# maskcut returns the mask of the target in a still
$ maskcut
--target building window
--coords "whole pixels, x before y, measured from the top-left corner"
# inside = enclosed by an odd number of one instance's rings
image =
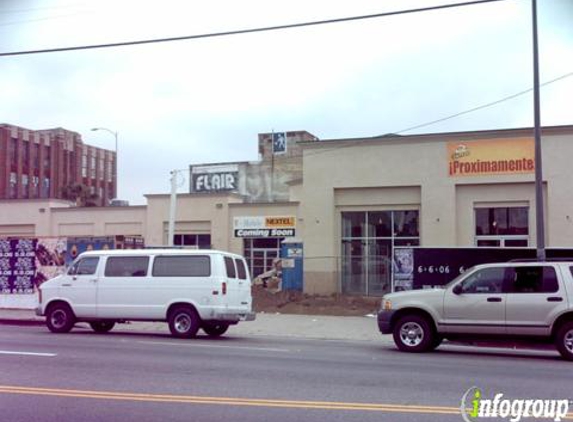
[[[280,246],[284,238],[246,238],[244,241],[244,254],[251,276],[254,278],[274,268],[274,262],[280,257]]]
[[[30,143],[28,142],[23,142],[22,144],[23,160],[24,166],[27,167],[30,165]]]
[[[182,246],[193,249],[211,249],[211,234],[175,234],[173,244],[176,246]]]
[[[83,178],[87,178],[87,156],[84,152],[82,155],[82,157],[81,174]]]
[[[50,195],[50,179],[45,177],[44,176],[42,187],[42,197],[44,198],[48,198]]]
[[[39,179],[37,176],[33,176],[32,179],[32,197],[34,198],[38,198],[39,196]]]
[[[102,156],[99,160],[99,169],[98,173],[100,181],[101,180],[105,180],[104,165],[104,159]]]
[[[29,187],[29,179],[28,175],[25,174],[21,176],[22,185],[23,193],[23,197],[25,198],[29,198],[29,192],[30,194]]]
[[[16,199],[17,197],[17,175],[15,172],[11,172],[10,174],[9,189],[9,198],[12,199]]]
[[[44,161],[44,169],[48,172],[51,166],[51,161],[50,156],[51,150],[50,146],[45,146]]]
[[[420,245],[419,232],[419,210],[402,210],[400,211],[342,212],[342,245],[341,276],[342,292],[350,294],[379,296],[391,290],[391,279],[393,248],[397,246],[416,246]]]
[[[527,247],[529,242],[529,207],[493,207],[491,208],[475,208],[475,245],[481,247]]]
[[[39,145],[34,143],[33,145],[32,143],[31,161],[33,170],[37,171],[38,170],[39,170],[40,163],[39,150]]]
[[[11,166],[14,168],[17,166],[18,158],[18,139],[16,138],[11,138],[10,141],[9,153]]]
[[[91,156],[90,161],[90,176],[93,180],[96,176],[96,160],[95,156]]]
[[[113,161],[109,160],[107,162],[106,172],[106,176],[107,182],[112,182],[112,175],[113,165]]]

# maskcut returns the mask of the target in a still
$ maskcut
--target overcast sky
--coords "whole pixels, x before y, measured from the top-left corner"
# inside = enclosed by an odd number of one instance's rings
[[[119,133],[120,196],[134,204],[145,204],[143,194],[169,192],[169,171],[200,163],[257,160],[257,133],[305,129],[321,139],[372,136],[393,133],[501,99],[532,87],[531,0],[509,0],[482,5],[289,30],[148,45],[0,58],[0,122],[36,129],[61,127],[80,133],[86,143],[113,150],[113,135],[89,130],[98,125]],[[210,0],[206,2],[179,0],[0,0],[0,52],[5,52],[181,36],[371,14],[456,2],[449,0],[291,0],[287,1],[239,0]],[[540,51],[540,74],[542,82],[573,72],[573,0],[538,0]],[[524,127],[533,126],[533,97],[531,93],[480,111],[402,134]],[[573,75],[542,88],[542,125],[573,124]],[[187,179],[180,192],[189,190]]]

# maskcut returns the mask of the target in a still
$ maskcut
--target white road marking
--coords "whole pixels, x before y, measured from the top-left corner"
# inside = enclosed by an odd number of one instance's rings
[[[201,348],[199,347],[208,348],[236,349],[245,350],[258,351],[277,352],[288,353],[292,351],[289,349],[271,348],[240,346],[211,345],[203,344],[185,344],[173,342],[167,342],[145,341],[138,341],[138,343],[144,344],[173,346],[192,347]]]
[[[27,356],[48,357],[54,357],[58,355],[54,353],[40,353],[32,352],[12,351],[1,351],[0,349],[0,355],[18,355]]]

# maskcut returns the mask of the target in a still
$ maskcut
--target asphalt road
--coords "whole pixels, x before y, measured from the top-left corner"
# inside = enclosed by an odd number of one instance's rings
[[[573,363],[562,361],[555,352],[497,351],[456,346],[442,346],[435,353],[418,355],[400,353],[389,345],[371,341],[337,341],[232,335],[216,340],[200,337],[193,340],[178,340],[164,334],[113,332],[100,336],[87,329],[77,329],[66,335],[51,334],[43,327],[0,326],[0,414],[3,421],[17,422],[166,421],[353,421],[461,421],[460,404],[463,393],[473,386],[479,386],[487,396],[503,392],[506,397],[523,398],[573,399],[572,381]]]

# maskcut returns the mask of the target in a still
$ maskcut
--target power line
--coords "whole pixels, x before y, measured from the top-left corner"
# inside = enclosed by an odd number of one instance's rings
[[[495,101],[472,108],[461,112],[438,119],[425,123],[416,125],[399,131],[393,133],[399,134],[405,132],[439,123],[445,121],[467,114],[510,100],[533,91],[533,88],[527,89]],[[571,72],[560,76],[556,78],[540,84],[540,86],[545,86],[568,77],[573,76],[573,72]]]
[[[253,33],[266,32],[298,28],[363,20],[414,13],[431,11],[504,1],[506,0],[477,0],[466,2],[412,9],[358,16],[306,22],[265,27],[245,29],[185,36],[153,39],[123,42],[55,48],[0,53],[0,57],[37,54],[96,49],[120,47],[149,44],[189,40],[238,35]]]
[[[460,112],[432,121],[407,128],[397,132],[391,132],[397,134],[423,127],[429,126],[438,123],[448,120],[495,105],[505,102],[531,92],[533,88],[527,89],[492,102],[485,104]],[[346,145],[338,146],[328,150],[321,150],[313,152],[309,152],[305,155],[308,157],[320,155],[344,148],[348,148],[356,146],[356,143],[351,143]],[[540,84],[540,88],[556,82],[567,78],[573,76],[573,72],[570,72]],[[360,140],[371,140],[380,138],[384,135],[380,135],[376,136],[363,138]]]

